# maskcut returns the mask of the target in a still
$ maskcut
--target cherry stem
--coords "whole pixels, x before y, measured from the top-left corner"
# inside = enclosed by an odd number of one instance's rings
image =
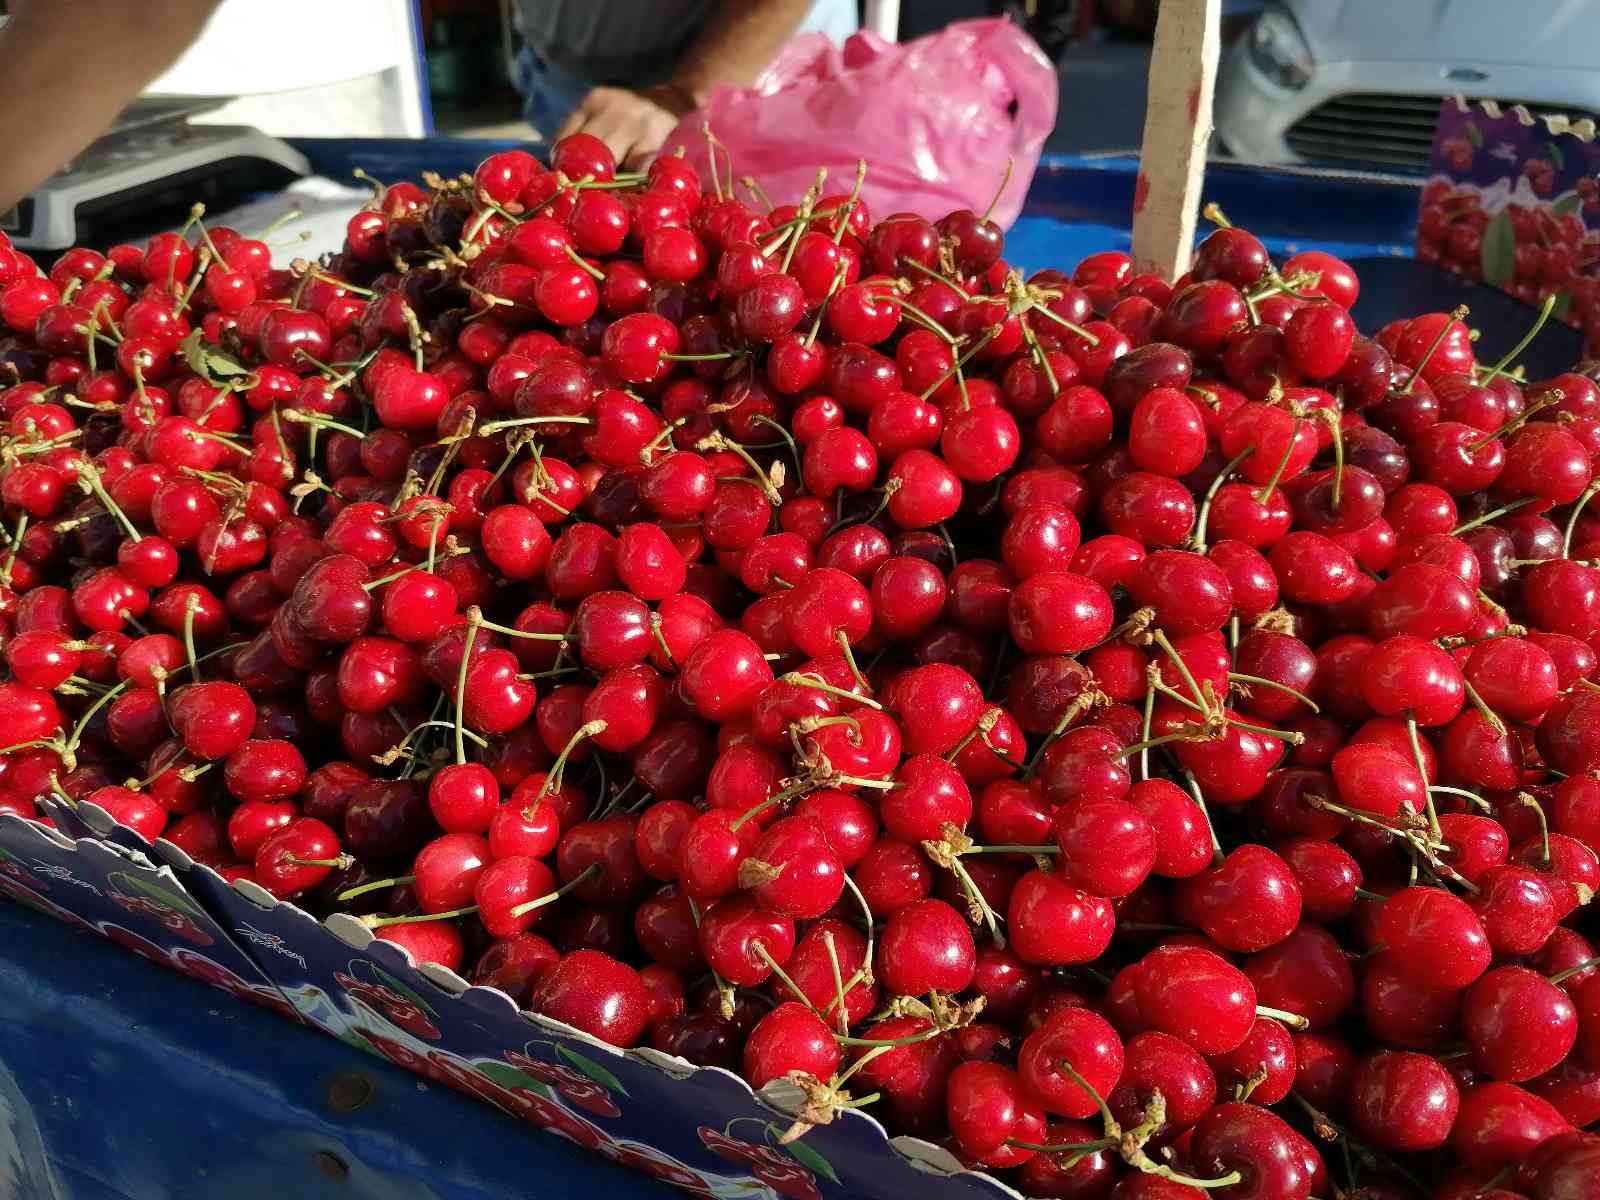
[[[696,449],[726,450],[731,452],[744,461],[753,473],[757,483],[768,500],[775,505],[781,505],[784,501],[782,495],[772,478],[743,445],[726,437],[720,433],[712,433],[698,443]]]
[[[604,719],[596,719],[580,726],[571,736],[558,755],[548,772],[535,799],[535,803],[553,790],[561,786],[566,763],[570,755],[584,739],[605,731],[608,725]]]
[[[981,220],[987,222],[1006,191],[1012,178],[1014,167],[1014,158],[1008,158],[1002,180],[990,203],[983,214]]]
[[[961,368],[994,339],[1003,328],[1003,322],[986,330],[954,363],[920,394],[919,399],[927,400],[951,378],[959,374]]]
[[[837,224],[833,236],[835,246],[842,244],[842,239],[859,204],[859,199],[868,168],[865,159],[858,159],[855,177],[850,195],[840,216],[838,205],[831,213],[827,214],[830,218],[837,218]]]
[[[1447,321],[1443,323],[1427,350],[1409,376],[1406,383],[1400,390],[1400,395],[1409,395],[1413,389],[1415,381],[1421,375],[1431,358],[1450,331],[1454,323],[1465,319],[1468,314],[1467,306],[1461,305],[1453,309]]]
[[[1221,863],[1225,857],[1198,780],[1192,772],[1184,770],[1184,774],[1192,794],[1205,819],[1208,832],[1213,849],[1213,862]]]
[[[1480,382],[1486,384],[1505,372],[1510,363],[1524,352],[1541,331],[1552,314],[1558,297],[1554,292],[1545,300],[1533,325],[1520,341],[1484,375]]]
[[[1422,750],[1419,728],[1414,715],[1407,715],[1407,731],[1419,777],[1425,789],[1429,787],[1426,760]],[[1426,812],[1432,836],[1436,840],[1442,840],[1442,833],[1431,791],[1425,791]]]
[[[1522,805],[1533,809],[1540,828],[1543,864],[1547,871],[1551,865],[1550,835],[1547,817],[1541,805],[1533,795],[1525,791],[1517,793],[1517,801]]]
[[[563,250],[575,265],[596,280],[604,281],[606,277],[605,273],[590,263],[581,255],[569,245],[564,245]]]
[[[1153,629],[1151,635],[1153,640],[1171,660],[1203,711],[1209,712],[1211,705],[1188,665],[1172,645],[1166,634],[1161,629]]]
[[[826,179],[827,172],[825,167],[819,169],[814,183],[802,199],[797,217],[798,224],[790,236],[780,268],[781,272],[787,273],[801,236],[813,218],[813,211]]]
[[[454,717],[455,745],[455,760],[458,766],[467,763],[464,730],[464,712],[467,678],[473,650],[482,620],[481,612],[475,605],[466,613],[466,629],[462,657],[458,670]]]
[[[1030,310],[1038,313],[1064,327],[1087,342],[1093,347],[1098,347],[1100,343],[1099,337],[1089,330],[1070,321],[1051,310],[1043,304],[1034,304]]]
[[[1600,480],[1589,485],[1574,505],[1566,523],[1563,535],[1561,558],[1570,558],[1573,539],[1579,518],[1584,509],[1600,490]]]
[[[1339,412],[1331,409],[1318,410],[1329,429],[1335,455],[1335,471],[1332,492],[1332,508],[1336,513],[1342,506],[1342,487],[1345,469],[1345,453]]]
[[[752,943],[751,950],[804,1006],[826,1024],[826,1018],[817,1009],[806,994],[787,973],[767,949],[764,943],[758,940]]]
[[[1078,695],[1066,708],[1049,734],[1045,737],[1025,768],[1024,778],[1032,778],[1049,747],[1062,736],[1073,723],[1099,701],[1101,695],[1091,686]]]
[[[1468,699],[1500,737],[1506,737],[1507,729],[1503,721],[1489,706],[1475,687],[1463,675],[1463,683]]]
[[[1600,957],[1591,957],[1573,966],[1547,977],[1549,982],[1553,984],[1559,984],[1578,974],[1600,966]]]
[[[1114,1148],[1120,1144],[1120,1138],[1105,1137],[1091,1142],[1050,1145],[1030,1142],[1013,1138],[1006,1139],[1006,1145],[1050,1155],[1073,1155],[1075,1158],[1088,1155],[1104,1149]]]
[[[411,874],[386,879],[376,880],[348,889],[337,894],[335,898],[337,902],[346,902],[362,895],[396,886],[413,883],[416,877]]]
[[[121,508],[116,503],[105,488],[98,470],[85,458],[77,464],[77,469],[79,477],[100,502],[112,515],[123,528],[131,541],[139,541],[143,536]]]
[[[832,930],[824,928],[822,938],[828,957],[835,990],[835,998],[822,1015],[825,1022],[828,1015],[837,1009],[837,1019],[838,1031],[841,1036],[848,1036],[849,1030],[847,991],[843,978],[842,970]]]
[[[1157,688],[1155,684],[1160,681],[1158,668],[1147,679],[1147,688],[1143,707],[1140,740],[1147,743],[1151,736]],[[1140,752],[1140,780],[1148,780],[1150,775],[1148,747]]]
[[[508,428],[556,424],[564,424],[590,426],[595,423],[592,418],[577,416],[538,416],[506,419],[489,423],[479,428],[478,433],[484,437]]]
[[[197,595],[190,593],[186,599],[183,629],[183,637],[186,655],[193,682],[200,682],[199,662],[194,639],[194,619],[200,603]]]
[[[914,259],[906,258],[903,264],[931,278],[949,288],[954,292],[964,301],[970,301],[973,297],[959,283],[940,272]]]
[[[280,414],[282,419],[297,423],[318,427],[330,428],[358,439],[366,438],[366,432],[322,415],[296,409],[284,409]]]
[[[730,823],[730,829],[736,832],[748,821],[782,803],[806,790],[805,785],[797,785],[791,788],[780,791],[744,811]]]
[[[400,924],[423,923],[435,921],[442,921],[473,914],[479,911],[477,904],[437,913],[426,913],[389,917],[369,916],[360,918],[361,923],[372,929]]]
[[[1160,735],[1128,745],[1110,757],[1119,760],[1124,760],[1136,754],[1173,742],[1203,740],[1197,733],[1195,727],[1186,723],[1186,727],[1176,731]]]
[[[997,722],[1002,710],[995,708],[988,708],[979,719],[943,757],[946,762],[953,763],[968,746],[975,740],[991,731]],[[993,751],[993,746],[986,741],[985,745]]]
[[[835,634],[835,639],[839,645],[844,659],[857,683],[868,692],[872,690],[870,685],[858,666],[855,660],[847,632],[843,629],[836,629]]]
[[[573,890],[586,881],[604,870],[600,863],[592,863],[571,880],[551,892],[512,908],[508,914],[513,918],[519,918],[537,909],[548,905]]]
[[[1258,505],[1265,506],[1271,498],[1281,481],[1296,447],[1304,418],[1296,417],[1286,446],[1280,461],[1269,480],[1256,494],[1255,498]]]
[[[1255,1010],[1258,1015],[1275,1019],[1293,1029],[1302,1030],[1309,1028],[1310,1022],[1306,1017],[1292,1012],[1267,1006],[1257,1005]]]
[[[1547,393],[1538,401],[1530,405],[1520,414],[1500,427],[1485,434],[1467,446],[1468,451],[1474,453],[1497,439],[1504,440],[1528,423],[1532,418],[1545,409],[1561,402],[1565,395],[1557,389]]]
[[[1537,498],[1531,496],[1519,499],[1501,507],[1482,514],[1463,523],[1450,531],[1451,537],[1458,537],[1463,534],[1519,509]]]
[[[481,613],[477,623],[482,627],[502,634],[506,636],[530,640],[551,641],[564,643],[568,640],[569,634],[544,633],[520,630],[513,627],[502,625],[481,617]]]
[[[1302,692],[1289,685],[1257,675],[1238,672],[1228,672],[1229,681],[1237,681],[1252,686],[1263,686],[1290,696],[1298,700],[1310,708],[1313,713],[1319,713],[1320,709],[1316,702]]]
[[[919,307],[896,295],[892,299],[900,308],[904,315],[908,315],[924,328],[938,337],[951,347],[958,345],[957,339],[932,317]],[[884,298],[876,296],[873,298]]]
[[[861,909],[863,916],[866,942],[863,960],[863,966],[856,974],[866,981],[871,979],[871,967],[874,961],[875,928],[873,909],[848,871],[843,873],[844,886],[852,893]]]
[[[797,686],[809,688],[863,705],[878,711],[882,711],[882,704],[868,696],[840,688],[827,682],[816,674],[798,671],[792,671],[780,677],[781,681]]]
[[[1017,844],[991,844],[989,845],[973,845],[962,852],[966,855],[989,853],[1017,853],[1033,855],[1057,855],[1062,853],[1060,847],[1054,844],[1033,845]]]

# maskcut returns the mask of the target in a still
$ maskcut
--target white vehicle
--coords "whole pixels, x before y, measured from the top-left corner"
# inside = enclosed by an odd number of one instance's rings
[[[1522,6],[1499,0],[1272,0],[1230,51],[1220,71],[1215,106],[1216,131],[1228,153],[1248,162],[1326,164],[1385,173],[1416,174],[1426,168],[1441,98],[1454,95],[1524,104],[1534,113],[1562,113],[1575,118],[1600,113],[1600,14],[1595,0],[1534,0]]]

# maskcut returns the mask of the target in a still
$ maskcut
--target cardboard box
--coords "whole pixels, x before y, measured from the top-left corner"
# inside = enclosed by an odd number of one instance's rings
[[[1442,102],[1419,219],[1416,252],[1419,260],[1435,263],[1469,279],[1492,285],[1534,306],[1554,297],[1553,317],[1584,331],[1588,355],[1600,350],[1600,149],[1593,121],[1533,114],[1521,105],[1503,109],[1490,100],[1475,104],[1453,97]]]
[[[0,818],[0,856],[13,845],[50,847],[45,863],[76,854],[77,879],[94,883],[96,898],[47,896],[45,912],[96,929],[109,874],[140,862],[144,889],[160,886],[171,907],[180,902],[214,943],[239,953],[256,978],[268,981],[279,1010],[369,1053],[478,1098],[632,1169],[701,1196],[819,1200],[827,1196],[939,1200],[1018,1195],[987,1174],[965,1170],[949,1151],[918,1139],[890,1136],[872,1116],[854,1110],[786,1145],[779,1144],[804,1099],[798,1088],[780,1080],[756,1094],[743,1079],[726,1070],[699,1067],[643,1047],[622,1052],[565,1025],[517,1008],[511,997],[432,964],[417,965],[403,948],[377,938],[357,920],[339,913],[325,922],[247,882],[233,885],[165,840],[150,843],[91,804],[51,807],[52,820],[99,836],[76,841],[17,818]],[[158,923],[145,925],[123,944],[183,970],[190,959]],[[0,857],[0,888],[29,893]]]
[[[0,893],[68,924],[109,939],[156,962],[292,1018],[295,1012],[280,992],[199,901],[189,894],[171,867],[156,864],[148,855],[99,839],[70,837],[67,833],[7,814],[0,816]],[[49,815],[63,824],[73,824],[53,809]]]

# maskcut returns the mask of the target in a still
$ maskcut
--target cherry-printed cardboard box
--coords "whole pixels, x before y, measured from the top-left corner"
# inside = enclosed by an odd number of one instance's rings
[[[700,1196],[751,1199],[821,1200],[830,1196],[901,1200],[910,1193],[936,1200],[997,1200],[1018,1195],[987,1174],[965,1170],[947,1150],[917,1138],[891,1137],[872,1116],[852,1110],[788,1143],[781,1141],[805,1101],[800,1089],[780,1080],[756,1094],[740,1076],[642,1048],[620,1051],[561,1023],[518,1008],[506,992],[476,985],[434,964],[416,964],[406,950],[378,938],[355,918],[338,914],[324,921],[248,882],[232,884],[164,839],[153,844],[91,804],[51,806],[51,818],[94,836],[76,843],[78,852],[114,864],[148,858],[173,890],[204,912],[213,936],[239,950],[280,997],[284,1012],[346,1043],[473,1096],[619,1163]],[[6,818],[52,843],[70,840],[29,822]]]
[[[153,961],[293,1018],[294,1011],[270,980],[178,879],[173,869],[132,848],[89,837],[69,837],[75,823],[59,804],[47,806],[58,829],[8,814],[0,815],[0,894],[75,927],[106,938]]]
[[[1452,97],[1442,103],[1421,203],[1416,244],[1416,256],[1475,282],[1487,283],[1533,306],[1552,300],[1552,316],[1584,332],[1588,354],[1600,347],[1600,149],[1593,120],[1571,121],[1559,115],[1535,114],[1522,106],[1502,107],[1490,101],[1475,103]]]

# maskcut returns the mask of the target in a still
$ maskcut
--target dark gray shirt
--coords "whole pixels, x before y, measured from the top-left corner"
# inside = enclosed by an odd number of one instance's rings
[[[591,83],[647,86],[664,80],[714,8],[716,0],[519,0],[519,26],[528,45],[547,63],[566,70]]]

